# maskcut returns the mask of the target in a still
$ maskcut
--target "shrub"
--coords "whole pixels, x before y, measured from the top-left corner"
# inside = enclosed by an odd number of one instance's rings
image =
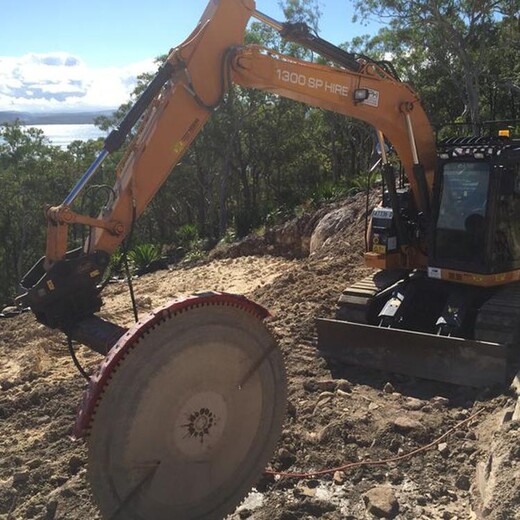
[[[133,270],[140,270],[144,269],[149,266],[153,262],[159,260],[161,256],[160,248],[156,245],[152,244],[141,244],[134,247],[128,254],[128,258]]]

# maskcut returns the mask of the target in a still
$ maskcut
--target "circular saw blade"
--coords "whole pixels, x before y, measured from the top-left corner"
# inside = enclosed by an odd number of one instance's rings
[[[237,307],[205,303],[171,315],[143,330],[142,335],[116,367],[99,401],[92,421],[89,439],[89,477],[94,495],[105,518],[146,520],[221,519],[235,508],[254,484],[271,456],[282,428],[286,406],[286,382],[283,358],[267,328],[257,317]]]

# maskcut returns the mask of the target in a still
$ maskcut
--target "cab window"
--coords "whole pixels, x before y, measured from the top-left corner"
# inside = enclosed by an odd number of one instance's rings
[[[502,173],[500,195],[497,206],[496,229],[494,234],[493,255],[493,263],[498,271],[513,268],[517,268],[520,263],[520,165],[516,164],[513,168],[504,169]]]
[[[441,259],[480,264],[484,262],[485,215],[487,203],[489,179],[489,164],[485,162],[471,162],[451,162],[444,165],[442,176],[439,211],[436,228],[435,249],[435,256]]]

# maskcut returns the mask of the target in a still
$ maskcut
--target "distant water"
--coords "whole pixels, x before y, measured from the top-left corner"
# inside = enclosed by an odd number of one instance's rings
[[[47,124],[43,125],[29,125],[32,127],[40,129],[44,132],[45,136],[50,140],[52,145],[66,149],[70,143],[76,140],[86,141],[92,139],[102,138],[106,137],[107,132],[101,130],[93,124]]]

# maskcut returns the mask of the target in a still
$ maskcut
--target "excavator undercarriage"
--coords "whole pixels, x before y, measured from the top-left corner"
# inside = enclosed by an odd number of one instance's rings
[[[317,319],[318,347],[325,356],[351,364],[461,385],[481,387],[502,384],[513,377],[518,368],[520,320],[520,285],[494,289],[483,289],[428,279],[421,271],[404,277],[402,272],[381,271],[348,287],[339,298],[336,319]]]

